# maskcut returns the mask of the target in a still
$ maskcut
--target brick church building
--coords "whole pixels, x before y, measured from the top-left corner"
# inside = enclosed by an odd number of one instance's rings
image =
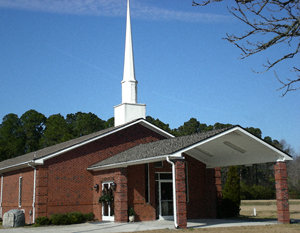
[[[160,219],[173,219],[176,228],[186,228],[188,219],[211,218],[216,218],[217,212],[217,203],[222,195],[220,167],[235,165],[248,165],[261,163],[274,162],[278,217],[278,222],[289,223],[289,213],[286,166],[285,161],[292,160],[290,156],[251,134],[240,126],[180,137],[176,137],[146,121],[146,105],[137,103],[137,82],[135,77],[133,52],[131,34],[130,9],[128,0],[124,68],[122,84],[122,103],[114,108],[115,123],[114,127],[90,134],[11,159],[0,162],[1,181],[0,186],[0,215],[11,209],[23,209],[27,223],[33,223],[36,218],[42,216],[49,216],[56,213],[62,213],[78,211],[85,213],[92,212],[99,221],[105,221],[128,222],[128,209],[133,208],[136,213],[136,221],[146,221]],[[99,198],[105,193],[112,193],[113,199],[109,202],[99,202]]]

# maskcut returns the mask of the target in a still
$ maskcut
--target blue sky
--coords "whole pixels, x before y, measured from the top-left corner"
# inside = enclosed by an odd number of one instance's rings
[[[280,86],[272,71],[260,74],[254,73],[253,70],[263,71],[262,63],[268,58],[273,58],[284,52],[279,48],[274,48],[262,55],[257,55],[244,60],[239,59],[241,52],[223,39],[227,31],[234,34],[248,29],[230,16],[223,4],[202,8],[192,6],[191,1],[173,0],[131,0],[133,41],[136,75],[138,82],[138,103],[147,103],[147,114],[170,124],[171,129],[177,127],[194,116],[202,123],[213,124],[217,122],[239,124],[244,127],[259,127],[265,135],[279,140],[284,139],[300,154],[300,110],[299,105],[300,91],[291,93],[282,98],[280,91],[276,91]],[[15,113],[20,116],[29,109],[34,109],[48,116],[57,113],[65,114],[79,112],[92,112],[105,120],[113,116],[113,107],[121,102],[121,85],[124,54],[126,0],[75,0],[71,1],[53,0],[0,0],[0,118],[9,113]],[[277,67],[276,71],[280,77],[289,74],[290,64],[285,62]]]

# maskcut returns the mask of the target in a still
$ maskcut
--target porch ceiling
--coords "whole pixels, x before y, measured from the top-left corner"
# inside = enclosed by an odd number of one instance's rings
[[[290,156],[249,133],[241,127],[236,127],[232,129],[221,134],[192,146],[192,147],[186,149],[185,153],[206,164],[208,168],[220,167],[236,165],[249,165],[261,163],[274,162],[278,161],[293,160]]]

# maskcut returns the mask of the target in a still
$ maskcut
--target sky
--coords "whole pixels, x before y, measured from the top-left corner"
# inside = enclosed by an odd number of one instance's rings
[[[240,33],[248,29],[230,15],[224,3],[206,7],[192,7],[192,0],[131,0],[132,28],[136,76],[138,83],[138,102],[147,104],[147,114],[169,124],[171,128],[176,128],[193,117],[198,119],[201,123],[212,124],[217,122],[236,124],[246,127],[256,127],[262,129],[263,137],[268,136],[278,140],[283,139],[300,154],[300,109],[299,105],[300,91],[288,93],[285,97],[281,97],[282,92],[277,90],[281,86],[274,74],[274,69],[280,78],[290,74],[290,61],[284,62],[271,71],[259,73],[253,71],[263,71],[262,64],[269,58],[273,58],[284,52],[280,47],[246,59],[240,59],[240,51],[231,44],[223,39],[227,33]],[[126,0],[0,0],[0,119],[10,112],[20,116],[28,110],[34,109],[48,116],[59,113],[63,115],[79,112],[92,112],[105,121],[113,116],[113,106],[121,103],[121,83],[123,72],[126,16]]]

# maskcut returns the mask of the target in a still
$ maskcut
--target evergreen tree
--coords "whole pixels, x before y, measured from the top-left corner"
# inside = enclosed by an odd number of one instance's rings
[[[233,166],[228,168],[230,169],[228,170],[226,182],[223,191],[223,196],[221,213],[222,217],[235,217],[239,215],[241,201],[240,196],[240,178],[238,168],[237,166]]]
[[[26,112],[20,117],[20,119],[22,127],[25,137],[25,151],[23,152],[27,153],[38,150],[40,146],[40,140],[43,134],[44,129],[45,127],[46,117],[42,114],[34,110],[30,110]]]
[[[16,114],[11,113],[3,117],[3,120],[1,125],[0,126],[0,159],[1,161],[7,159],[15,157],[24,153],[25,137],[20,120]]]
[[[41,148],[57,144],[71,139],[74,138],[72,135],[67,123],[62,115],[58,114],[54,114],[54,115],[49,116],[47,120],[46,121],[46,126],[43,137],[42,136],[41,143]]]

